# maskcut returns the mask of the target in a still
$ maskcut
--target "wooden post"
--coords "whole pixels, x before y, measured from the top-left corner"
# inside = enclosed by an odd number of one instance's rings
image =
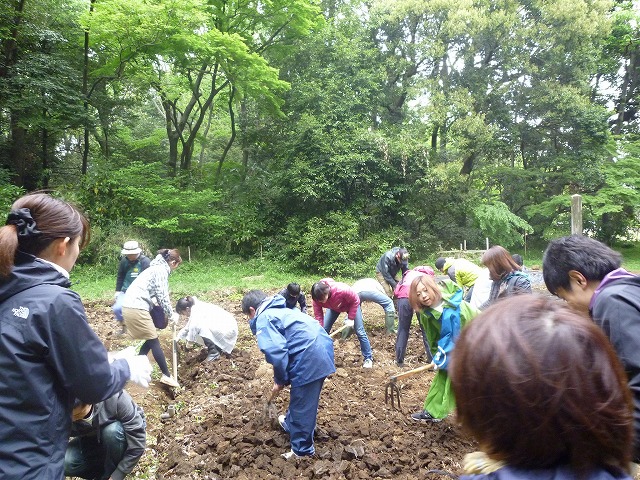
[[[467,250],[466,242],[466,238],[463,242],[464,242],[464,250]]]
[[[571,198],[571,234],[583,235],[582,220],[582,200],[581,195],[577,194],[573,194]]]
[[[486,238],[486,250],[490,249],[489,248],[489,240],[487,236]]]

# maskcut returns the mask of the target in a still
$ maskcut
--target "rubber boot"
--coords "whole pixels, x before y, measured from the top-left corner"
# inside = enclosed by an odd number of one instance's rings
[[[398,331],[394,328],[395,322],[395,313],[393,312],[385,312],[385,327],[386,333],[391,334],[396,334],[397,332]]]

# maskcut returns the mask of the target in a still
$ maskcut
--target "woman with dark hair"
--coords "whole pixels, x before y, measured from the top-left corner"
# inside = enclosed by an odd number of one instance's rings
[[[461,329],[479,312],[463,300],[463,289],[455,283],[447,279],[438,284],[431,275],[421,275],[413,279],[409,292],[409,302],[412,308],[417,312],[419,321],[426,334],[432,360],[429,366],[436,371],[423,406],[423,410],[411,415],[412,420],[426,422],[439,422],[449,414],[455,407],[455,399],[451,390],[449,378],[447,372],[450,356]]]
[[[177,338],[202,345],[207,347],[207,356],[204,361],[213,361],[218,359],[222,353],[230,354],[235,346],[238,335],[238,325],[233,315],[218,305],[201,301],[194,296],[187,296],[178,300],[176,307],[177,314],[184,316],[188,319],[187,323],[178,333]]]
[[[179,387],[177,380],[172,377],[167,365],[166,359],[159,340],[157,331],[150,312],[155,305],[160,306],[168,320],[177,322],[179,317],[178,313],[174,312],[170,299],[168,287],[168,278],[171,272],[181,264],[182,260],[179,251],[175,249],[160,249],[148,268],[139,274],[126,291],[122,306],[122,312],[127,331],[132,338],[145,340],[140,349],[139,355],[146,356],[150,350],[162,373],[160,382],[172,387]]]
[[[327,333],[330,333],[332,327],[340,314],[346,312],[348,316],[346,323],[353,327],[360,344],[361,352],[364,359],[363,368],[373,368],[373,352],[364,325],[360,303],[360,299],[357,293],[345,283],[335,281],[331,278],[325,278],[313,284],[311,291],[313,302],[314,317]]]
[[[452,386],[456,396],[458,417],[463,427],[476,438],[482,451],[473,453],[465,461],[467,473],[476,474],[461,479],[556,479],[628,479],[633,440],[632,404],[625,373],[605,335],[595,324],[560,303],[539,296],[525,296],[504,300],[483,312],[460,334],[449,369]]]
[[[64,478],[64,456],[70,432],[72,410],[75,397],[86,403],[98,403],[121,391],[129,379],[147,387],[151,371],[148,359],[139,357],[121,358],[110,363],[105,347],[88,324],[82,303],[78,295],[70,289],[69,274],[81,250],[89,241],[90,229],[87,219],[78,209],[66,202],[41,192],[20,197],[13,205],[4,226],[0,230],[0,386],[0,478]]]
[[[525,293],[532,293],[532,289],[529,275],[522,271],[522,267],[518,265],[509,252],[503,246],[493,246],[484,253],[481,260],[484,265],[488,268],[490,278],[492,281],[491,289],[488,300],[480,307],[481,310],[485,309],[499,298]]]

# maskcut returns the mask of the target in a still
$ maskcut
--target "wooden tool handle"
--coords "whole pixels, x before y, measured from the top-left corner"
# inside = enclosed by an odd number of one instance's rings
[[[426,365],[398,374],[395,375],[390,378],[390,381],[393,382],[401,378],[408,377],[427,370],[433,369],[433,364],[429,363],[431,364]]]
[[[331,338],[335,338],[336,335],[340,333],[346,329],[353,326],[349,325],[346,325],[346,324],[341,327],[333,332],[329,335]]]

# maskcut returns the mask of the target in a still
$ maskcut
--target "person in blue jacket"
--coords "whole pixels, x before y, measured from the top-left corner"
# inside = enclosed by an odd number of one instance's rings
[[[131,356],[110,361],[105,347],[89,325],[80,297],[70,289],[69,273],[74,265],[80,250],[90,239],[89,223],[81,212],[68,203],[44,193],[25,195],[14,202],[5,225],[0,228],[0,415],[0,479],[61,479],[64,475],[64,457],[70,431],[72,410],[75,398],[91,404],[105,400],[121,390],[129,379],[147,387],[150,379],[151,367],[147,358],[142,356]]]
[[[270,297],[260,290],[251,290],[245,294],[242,300],[242,312],[249,316],[249,325],[267,362],[273,365],[274,373],[273,394],[277,393],[287,385],[291,385],[289,406],[286,414],[279,417],[280,426],[290,435],[291,450],[282,455],[285,459],[314,455],[315,449],[313,441],[320,395],[325,378],[335,372],[333,342],[322,326],[313,318],[297,310],[286,308],[285,298],[278,294]]]
[[[502,300],[481,313],[461,332],[450,360],[449,373],[457,404],[457,417],[464,429],[476,439],[481,450],[467,455],[462,463],[465,473],[460,480],[608,480],[629,479],[633,447],[633,408],[625,372],[612,346],[601,330],[585,316],[548,297],[523,295]]]

